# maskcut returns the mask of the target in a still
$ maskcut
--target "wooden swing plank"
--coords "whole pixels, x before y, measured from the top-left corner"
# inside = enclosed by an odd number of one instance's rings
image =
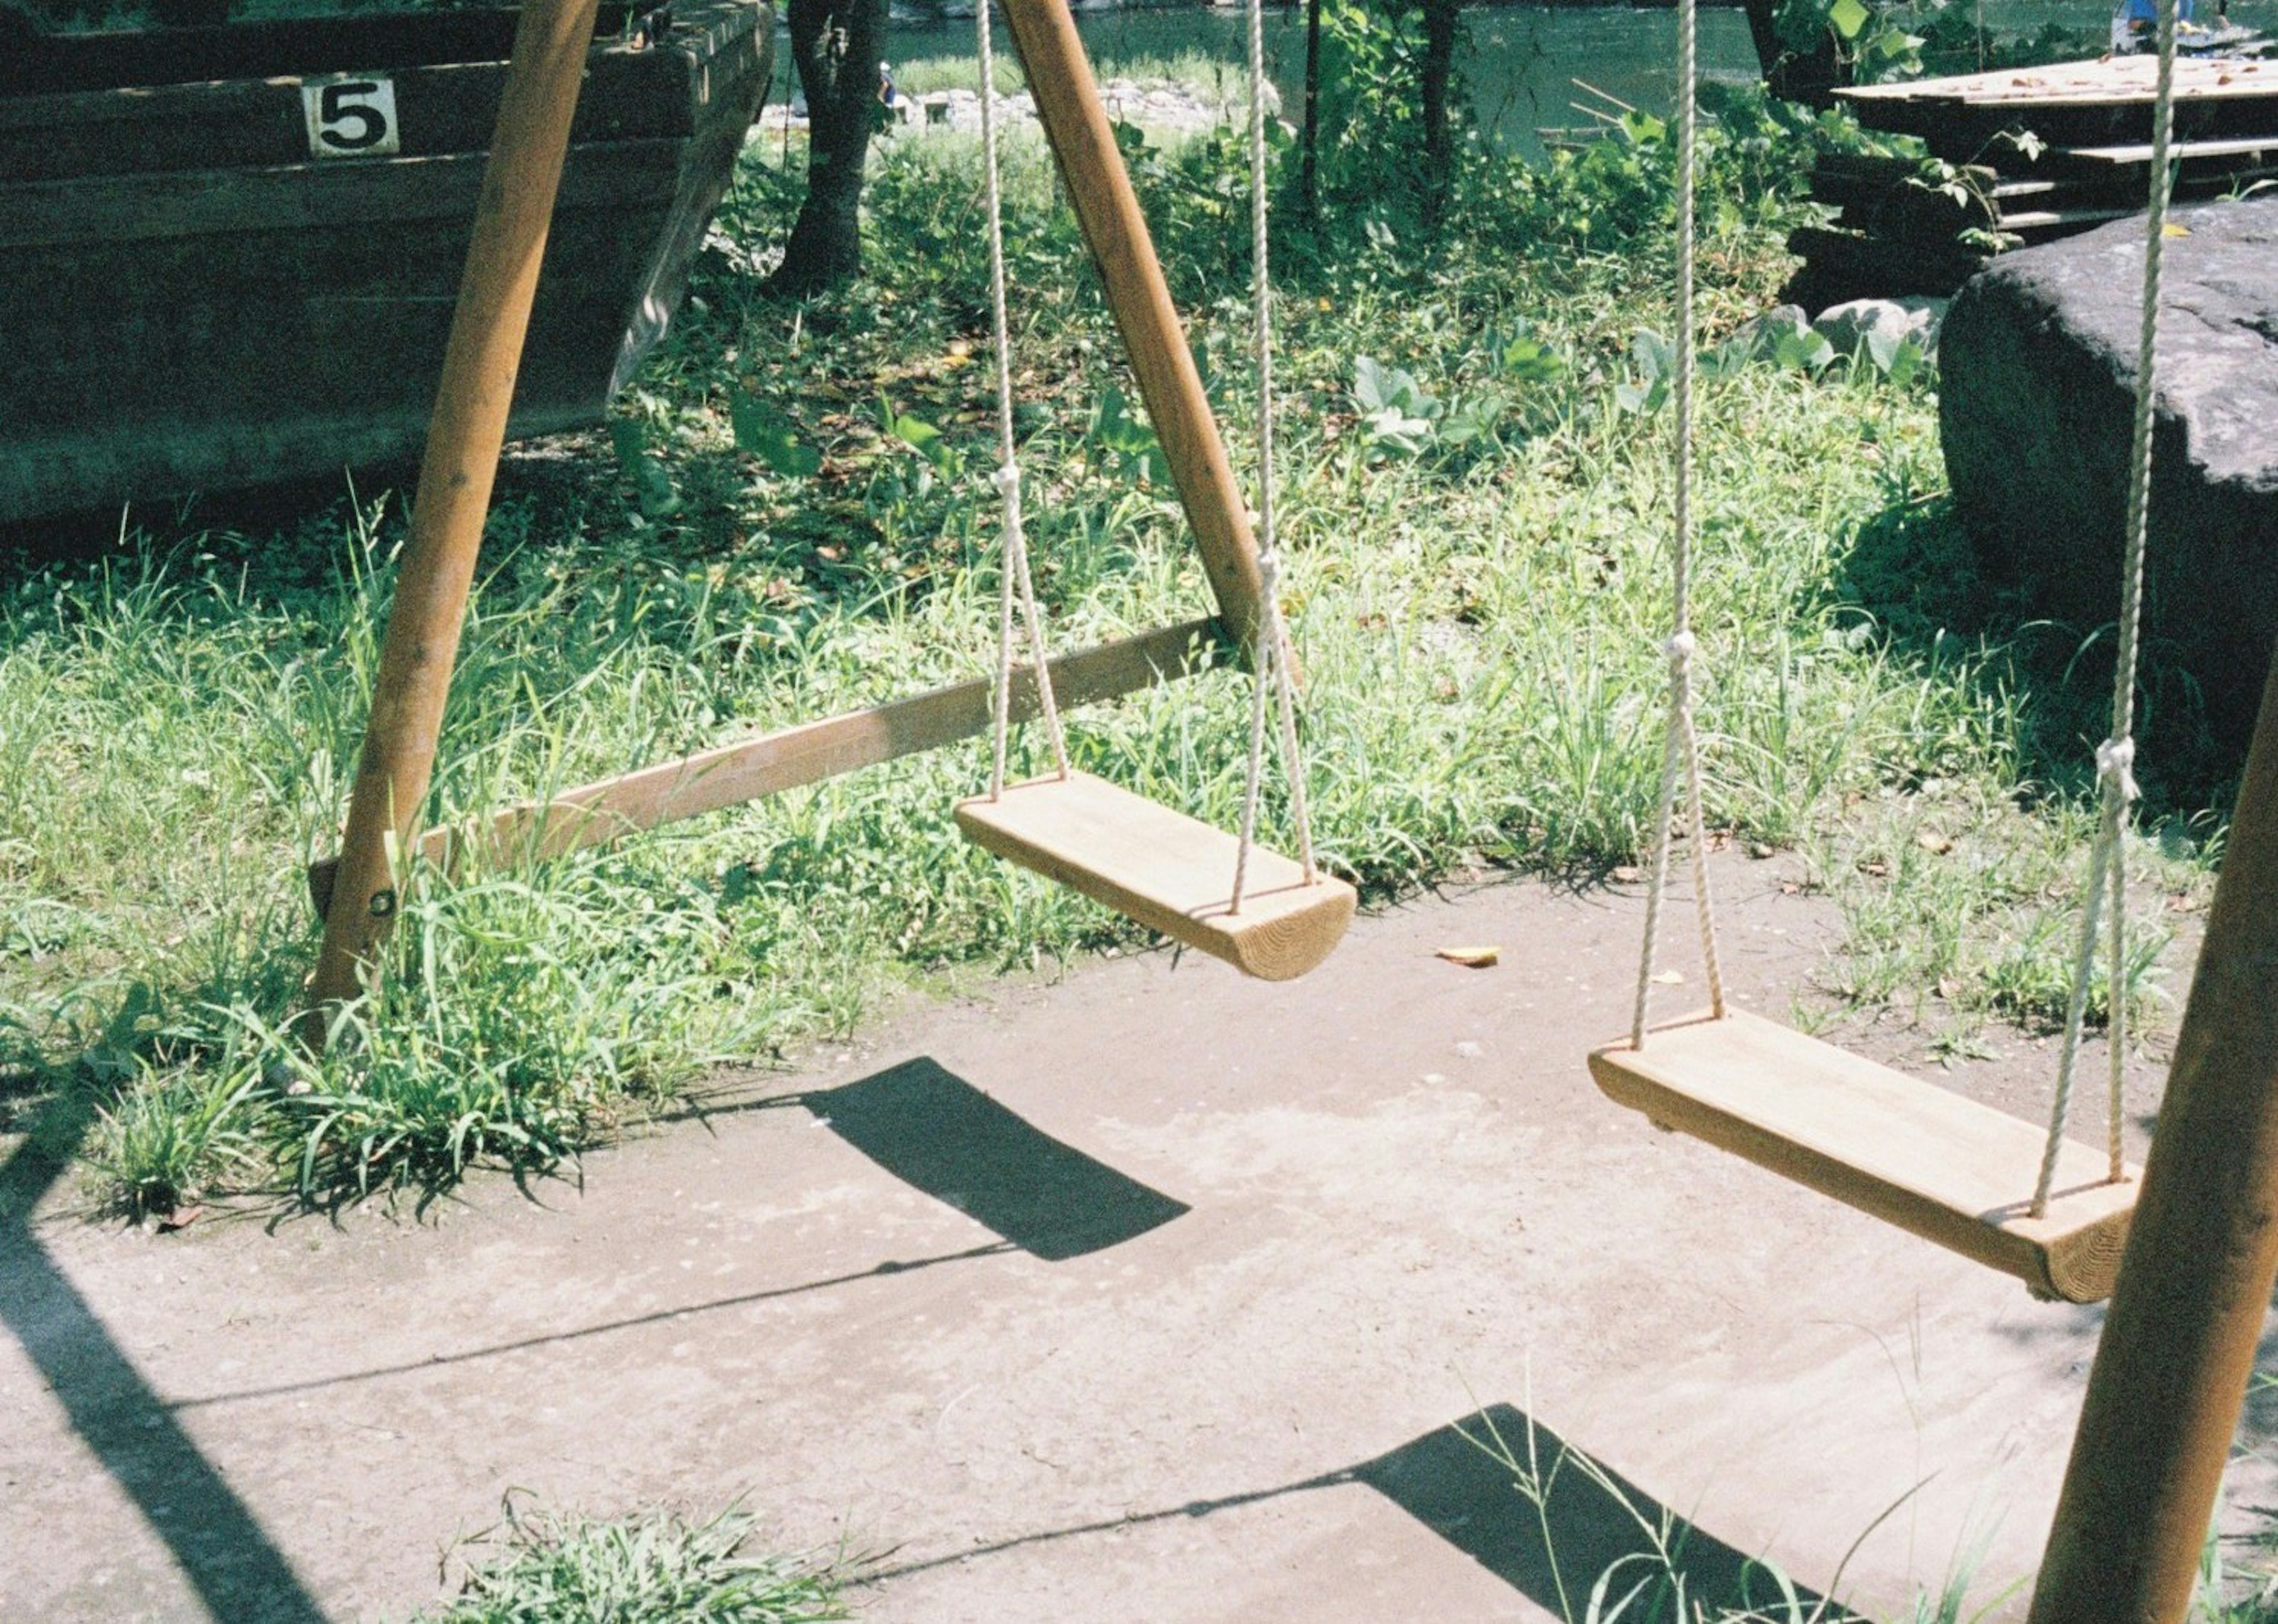
[[[2103,1155],[2069,1140],[2061,1147],[2053,1197],[2044,1218],[2027,1216],[2045,1140],[2044,1128],[1755,1016],[1733,1010],[1719,1020],[1703,1012],[1653,1030],[1641,1051],[1624,1040],[1592,1052],[1591,1072],[1604,1094],[1663,1126],[1700,1139],[2025,1282],[2040,1292],[2081,1303],[2100,1300],[2111,1293],[2140,1180],[2139,1169],[2114,1185]]]
[[[1231,835],[1089,774],[1073,773],[1008,786],[998,800],[981,796],[958,803],[956,819],[967,837],[993,853],[1073,888],[1158,932],[1267,981],[1294,979],[1318,965],[1342,938],[1356,911],[1357,893],[1343,881],[1322,874],[1309,885],[1298,862],[1253,845],[1245,896],[1239,915],[1227,911],[1239,842]]]

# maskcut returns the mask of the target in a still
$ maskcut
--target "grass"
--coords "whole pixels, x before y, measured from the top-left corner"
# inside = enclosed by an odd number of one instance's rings
[[[700,1523],[658,1508],[609,1521],[512,1509],[501,1529],[485,1541],[496,1550],[471,1562],[451,1601],[421,1613],[414,1624],[825,1624],[852,1617],[840,1602],[837,1577],[829,1567],[748,1551],[755,1520],[736,1505]]]
[[[983,773],[980,744],[950,750],[554,862],[414,879],[386,989],[317,1062],[284,1039],[314,944],[299,868],[334,842],[401,538],[398,497],[362,490],[279,527],[141,514],[111,545],[0,560],[0,1130],[73,1101],[98,1112],[84,1157],[104,1202],[137,1212],[214,1193],[275,1191],[320,1203],[383,1189],[440,1190],[476,1164],[557,1169],[705,1071],[853,1027],[885,998],[1135,940],[1122,921],[980,858],[956,836],[947,810]],[[1288,605],[1306,667],[1314,812],[1325,858],[1380,903],[1476,864],[1587,877],[1635,859],[1654,795],[1666,567],[1665,411],[1633,409],[1634,330],[1665,321],[1666,162],[1612,148],[1547,172],[1485,164],[1464,206],[1468,234],[1434,239],[1372,204],[1285,236],[1280,324]],[[622,405],[610,446],[588,441],[561,473],[509,470],[492,528],[440,754],[434,813],[447,820],[701,745],[985,671],[993,632],[983,277],[971,142],[946,139],[883,149],[870,194],[875,276],[846,295],[795,307],[768,299],[757,278],[797,197],[770,142],[753,143],[670,344]],[[1800,850],[1850,925],[1813,1007],[1915,1014],[1930,1047],[1966,1053],[1985,1020],[2045,1020],[2060,987],[2098,705],[2094,660],[2056,657],[1976,576],[1942,490],[1933,387],[1844,364],[1725,369],[1703,391],[1701,627],[1713,821],[1737,839]],[[1190,615],[1208,595],[1039,144],[1012,155],[1009,198],[1032,537],[1061,647]],[[1247,235],[1223,146],[1206,137],[1134,159],[1239,468],[1253,444],[1241,302]],[[1243,681],[1223,673],[1082,713],[1071,736],[1082,765],[1226,824],[1240,795]],[[1706,255],[1712,338],[1768,301],[1785,268],[1784,172],[1737,137],[1718,158]],[[2220,843],[2186,750],[2135,858],[2143,889],[2193,905]],[[1358,396],[1357,355],[1413,385],[1391,421]],[[2141,934],[2127,995],[2150,1001],[2167,963],[2158,926]],[[736,423],[760,414],[781,430],[769,455],[739,447]]]
[[[1247,83],[1243,65],[1229,57],[1196,50],[1118,51],[1111,40],[1098,54],[1093,65],[1102,83],[1125,79],[1144,86],[1172,86],[1206,105],[1246,106]],[[893,65],[897,88],[913,95],[955,90],[977,91],[980,82],[977,58],[970,54],[914,57]],[[1000,95],[1024,93],[1026,80],[1017,56],[1004,43],[994,57],[996,88]]]
[[[1522,1430],[1500,1426],[1493,1414],[1482,1410],[1463,1435],[1510,1476],[1514,1513],[1533,1526],[1544,1562],[1561,1624],[1863,1624],[1871,1616],[1884,1624],[1976,1624],[2007,1613],[2030,1596],[2030,1578],[1991,1579],[1983,1572],[1998,1521],[1982,1507],[1970,1519],[1937,1583],[1918,1588],[1899,1612],[1869,1616],[1843,1599],[1843,1576],[1869,1539],[1910,1508],[1927,1475],[1861,1530],[1818,1593],[1802,1587],[1768,1558],[1748,1559],[1734,1573],[1729,1553],[1693,1552],[1707,1537],[1687,1520],[1638,1491],[1586,1452],[1561,1441],[1547,1447],[1528,1408]],[[2212,1529],[2205,1540],[2198,1584],[2183,1624],[2270,1624],[2278,1618],[2278,1590],[2267,1536],[2254,1538],[2243,1559],[2234,1559],[2222,1536]],[[1590,1506],[1590,1515],[1619,1529],[1635,1549],[1599,1572],[1570,1572],[1560,1561],[1556,1530],[1574,1519],[1577,1501]]]

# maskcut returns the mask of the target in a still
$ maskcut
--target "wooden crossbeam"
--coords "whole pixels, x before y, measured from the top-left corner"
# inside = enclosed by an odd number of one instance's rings
[[[428,830],[417,842],[420,857],[448,869],[470,845],[492,861],[541,860],[977,736],[990,728],[992,680],[984,677],[726,744],[669,762],[502,809],[472,829],[441,827]],[[1056,696],[1064,708],[1096,703],[1211,667],[1223,647],[1217,621],[1205,617],[1056,657],[1050,663]],[[326,858],[308,868],[310,893],[320,914],[327,913],[339,859]],[[1035,683],[1023,666],[1013,690],[1014,720],[1028,721],[1036,710]]]

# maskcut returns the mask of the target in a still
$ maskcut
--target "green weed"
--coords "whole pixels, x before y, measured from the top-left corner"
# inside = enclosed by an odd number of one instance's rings
[[[654,1510],[612,1521],[513,1510],[493,1540],[500,1552],[472,1563],[452,1601],[420,1614],[415,1624],[822,1624],[848,1619],[832,1572],[801,1560],[748,1553],[755,1521],[738,1506],[696,1523],[667,1511]]]
[[[368,492],[278,532],[151,522],[96,559],[0,561],[0,1076],[15,1102],[78,1089],[106,1113],[98,1173],[129,1207],[216,1187],[296,1190],[308,1200],[447,1185],[475,1164],[547,1172],[722,1059],[764,1060],[806,1036],[848,1031],[897,993],[1141,939],[1124,920],[976,855],[947,815],[984,771],[975,743],[566,858],[414,875],[383,985],[317,1064],[285,1040],[315,940],[299,867],[334,846],[402,536],[395,499]],[[1479,863],[1584,874],[1634,861],[1653,803],[1665,671],[1668,411],[1632,391],[1639,332],[1666,328],[1667,163],[1649,132],[1603,156],[1467,170],[1461,234],[1365,210],[1285,233],[1279,327],[1287,606],[1308,675],[1304,726],[1321,852],[1380,902]],[[507,469],[445,719],[431,819],[450,823],[693,749],[985,672],[993,638],[986,274],[972,142],[944,139],[882,149],[868,201],[876,274],[843,294],[784,305],[759,285],[799,191],[763,142],[748,152],[674,334],[620,408],[618,443]],[[1841,1002],[1944,1001],[1972,1020],[2045,1009],[2090,784],[2083,767],[2096,674],[2028,637],[1977,576],[1942,492],[1930,379],[1838,362],[1718,365],[1701,390],[1701,699],[1712,822],[1747,841],[1797,847],[1845,908],[1853,942],[1821,978]],[[1210,601],[1174,497],[1040,141],[1013,143],[1006,200],[1030,535],[1056,644],[1088,644],[1194,614]],[[1244,188],[1224,143],[1155,147],[1130,151],[1237,468],[1252,458]],[[1070,743],[1084,766],[1224,824],[1240,804],[1244,678],[1217,670],[1076,714]],[[1776,156],[1773,115],[1736,105],[1712,151],[1705,292],[1713,345],[1777,286],[1794,161]],[[2146,886],[2201,890],[2221,830],[2192,822],[2218,800],[2179,778],[2152,784],[2164,827],[2199,831],[2143,858]],[[1427,427],[1393,455],[1368,417],[1395,408]],[[2156,983],[2160,943],[2147,934],[2131,997]]]

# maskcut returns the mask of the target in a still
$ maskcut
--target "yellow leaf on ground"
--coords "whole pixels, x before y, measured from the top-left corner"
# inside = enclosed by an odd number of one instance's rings
[[[1451,963],[1469,968],[1482,968],[1493,966],[1499,962],[1500,946],[1484,946],[1450,947],[1439,949],[1436,956]]]

